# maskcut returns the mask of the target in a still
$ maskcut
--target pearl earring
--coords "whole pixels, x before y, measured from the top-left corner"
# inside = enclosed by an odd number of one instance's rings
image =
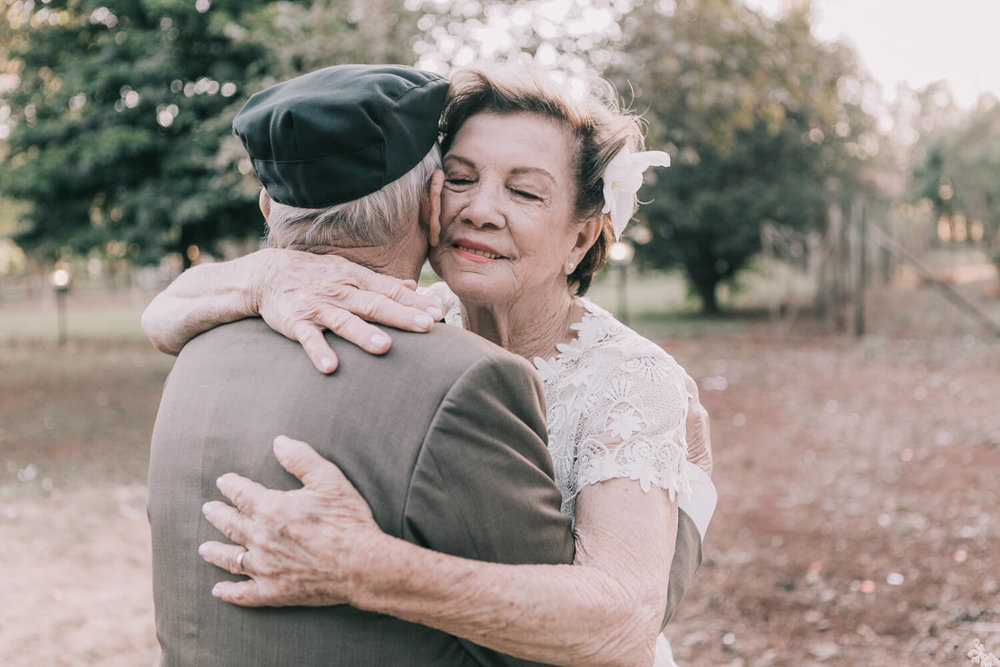
[[[567,265],[567,273],[571,273],[573,270],[575,266],[574,262],[570,261],[568,261],[566,267]]]

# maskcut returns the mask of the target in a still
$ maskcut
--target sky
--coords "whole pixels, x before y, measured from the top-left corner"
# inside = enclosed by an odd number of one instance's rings
[[[921,88],[935,80],[948,80],[959,106],[972,108],[983,91],[1000,97],[1000,0],[840,0],[812,0],[813,33],[824,41],[841,40],[853,45],[874,78],[882,83],[886,97],[893,98],[897,81],[906,81],[914,88]],[[772,15],[779,13],[788,0],[744,0],[746,4]]]

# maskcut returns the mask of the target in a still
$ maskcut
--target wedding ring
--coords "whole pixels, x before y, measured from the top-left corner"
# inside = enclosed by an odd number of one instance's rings
[[[247,574],[244,568],[244,560],[248,552],[245,548],[237,557],[236,564],[236,574],[241,575],[245,575]]]

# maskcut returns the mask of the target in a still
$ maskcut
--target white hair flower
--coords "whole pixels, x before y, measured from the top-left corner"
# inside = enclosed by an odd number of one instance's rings
[[[635,196],[643,182],[643,173],[651,166],[670,167],[670,158],[667,153],[660,151],[650,151],[634,153],[626,146],[609,163],[603,176],[605,205],[601,213],[610,213],[610,217],[615,239],[619,240],[627,224],[633,215]]]

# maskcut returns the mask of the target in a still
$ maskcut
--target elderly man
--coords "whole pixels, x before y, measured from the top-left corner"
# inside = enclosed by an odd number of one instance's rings
[[[247,516],[280,539],[306,529],[322,544],[322,497],[340,475],[322,459],[332,459],[363,495],[382,531],[435,550],[474,559],[511,563],[571,563],[574,547],[568,519],[559,513],[560,499],[546,451],[541,387],[529,364],[466,332],[436,325],[430,334],[393,333],[393,353],[382,359],[328,337],[323,344],[335,347],[341,369],[332,377],[315,372],[297,346],[254,318],[217,327],[185,345],[165,387],[152,442],[149,511],[153,533],[155,617],[165,665],[341,664],[348,665],[417,664],[425,665],[521,664],[517,660],[422,626],[344,606],[243,608],[213,598],[213,585],[224,574],[199,559],[198,545],[219,536],[201,516],[201,504],[218,497],[215,485]],[[401,280],[416,278],[427,251],[429,207],[425,187],[437,165],[436,124],[447,86],[445,80],[407,67],[333,67],[283,83],[253,97],[234,122],[264,186],[260,201],[273,246],[340,256]],[[307,580],[254,568],[253,552],[213,542],[201,553],[232,572],[252,574],[258,603],[324,604],[321,594],[310,600],[309,590],[337,572],[324,569],[321,552],[292,554],[288,559],[314,566]],[[681,530],[671,579],[672,593],[682,591],[700,557],[698,534]],[[214,502],[207,507],[214,524],[234,524],[234,511]],[[383,352],[389,342],[375,333],[366,347]],[[313,443],[319,454],[298,441],[274,437],[282,433]],[[470,452],[489,465],[469,465]],[[326,356],[316,365],[328,369],[334,362]],[[310,543],[298,533],[295,545]]]

